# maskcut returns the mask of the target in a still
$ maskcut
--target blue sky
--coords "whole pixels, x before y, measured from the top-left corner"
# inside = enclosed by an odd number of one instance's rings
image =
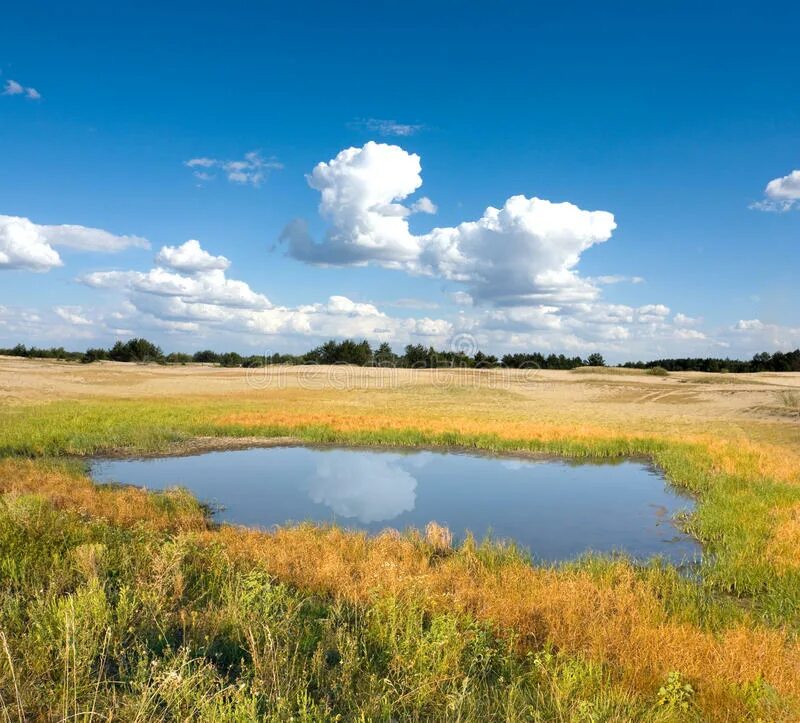
[[[22,342],[83,348],[136,334],[155,339],[167,349],[301,350],[333,335],[445,346],[466,334],[486,351],[540,350],[587,354],[598,349],[614,360],[684,354],[736,356],[800,345],[800,171],[800,63],[796,37],[800,14],[797,3],[676,3],[326,3],[132,4],[32,2],[5,7],[0,54],[0,153],[0,346]]]

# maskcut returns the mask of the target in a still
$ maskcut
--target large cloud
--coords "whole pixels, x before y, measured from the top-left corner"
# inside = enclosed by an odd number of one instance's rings
[[[212,304],[225,307],[248,309],[269,309],[272,305],[264,295],[255,292],[244,282],[226,278],[224,270],[197,271],[191,275],[184,275],[157,267],[147,272],[123,271],[91,272],[82,278],[83,282],[95,288],[120,288],[139,293],[169,297],[179,297],[183,302]]]
[[[64,264],[54,246],[59,246],[82,251],[117,252],[129,247],[149,248],[149,243],[145,239],[135,236],[119,236],[104,230],[76,225],[39,225],[24,217],[0,215],[0,269],[23,269],[31,271],[43,272]]]
[[[290,253],[297,258],[309,262],[329,264],[362,264],[373,261],[393,268],[415,268],[422,251],[421,240],[410,233],[406,218],[411,211],[399,202],[415,192],[422,184],[420,158],[396,146],[369,142],[361,148],[351,148],[341,151],[331,162],[318,164],[307,178],[309,185],[321,193],[319,208],[320,214],[332,224],[322,243],[315,243],[301,225],[288,226],[283,236],[289,243]]]
[[[595,244],[607,240],[616,226],[613,215],[604,211],[585,211],[570,203],[555,203],[545,200],[518,195],[509,198],[501,209],[489,207],[478,221],[461,223],[456,228],[437,228],[424,237],[424,249],[421,259],[423,268],[446,278],[464,282],[475,300],[485,299],[498,304],[567,303],[594,298],[598,292],[591,282],[580,277],[575,270],[582,252]]]
[[[321,242],[314,242],[301,221],[288,225],[282,236],[292,256],[311,263],[342,265],[373,263],[414,273],[434,275],[465,284],[473,297],[500,305],[551,302],[569,303],[594,298],[598,292],[593,282],[580,277],[575,269],[584,250],[609,238],[616,226],[613,215],[604,211],[585,211],[570,203],[557,203],[520,195],[509,198],[501,208],[488,207],[479,220],[464,222],[454,227],[439,227],[424,235],[411,234],[407,217],[414,211],[436,209],[428,198],[408,206],[402,203],[422,185],[420,158],[398,146],[369,142],[362,147],[345,149],[329,162],[319,163],[308,177],[309,185],[321,193],[320,213],[332,225]]]

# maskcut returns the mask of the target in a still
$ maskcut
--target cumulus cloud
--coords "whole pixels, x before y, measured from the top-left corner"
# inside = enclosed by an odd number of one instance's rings
[[[54,312],[63,320],[71,324],[79,326],[90,326],[93,322],[83,314],[80,307],[74,307],[54,306]]]
[[[510,197],[501,208],[489,207],[478,221],[464,222],[453,228],[436,228],[424,237],[424,248],[420,261],[423,269],[466,284],[469,292],[475,300],[487,300],[495,304],[566,303],[596,298],[598,289],[588,280],[580,277],[575,269],[584,250],[608,239],[616,226],[613,215],[604,211],[585,211],[570,203],[555,203],[545,200],[518,195]]]
[[[24,217],[0,215],[0,269],[22,269],[38,272],[43,272],[64,264],[54,245],[81,251],[113,253],[132,247],[148,248],[149,244],[146,239],[135,236],[119,236],[104,230],[76,225],[39,225]]]
[[[494,351],[536,351],[585,355],[592,351],[601,351],[622,360],[682,355],[703,355],[711,352],[712,348],[728,346],[729,331],[713,336],[696,329],[678,326],[671,318],[669,308],[663,305],[646,305],[639,307],[596,301],[573,304],[567,307],[550,305],[474,308],[460,313],[456,331],[467,331],[473,335],[479,348]]]
[[[355,120],[348,125],[353,128],[377,133],[383,136],[389,136],[406,137],[414,135],[424,129],[424,124],[419,124],[401,123],[394,120],[384,119],[369,118]]]
[[[413,203],[410,208],[411,211],[417,213],[423,213],[433,215],[438,212],[438,207],[430,198],[423,196]]]
[[[225,270],[230,266],[230,262],[225,256],[213,256],[201,248],[199,241],[192,239],[177,247],[167,246],[162,247],[156,258],[156,262],[160,265],[178,271],[191,273],[214,270]]]
[[[599,290],[590,280],[580,277],[575,269],[583,252],[594,245],[608,240],[616,226],[613,215],[605,211],[585,211],[570,203],[555,203],[534,197],[512,196],[499,208],[489,206],[478,220],[464,222],[454,227],[438,227],[424,235],[411,234],[407,218],[417,207],[402,203],[422,185],[420,157],[397,146],[370,142],[359,148],[346,148],[330,161],[319,163],[307,178],[310,186],[321,193],[319,212],[331,225],[321,242],[314,241],[302,221],[288,225],[281,236],[292,256],[310,263],[340,265],[361,265],[372,263],[417,274],[435,275],[464,284],[473,298],[501,305],[560,302],[568,303],[595,298]]]
[[[747,320],[739,320],[730,330],[730,337],[732,344],[738,348],[748,349],[752,353],[768,350],[788,350],[800,348],[800,327],[793,327],[771,322],[766,322],[759,319],[751,319]]]
[[[775,212],[785,212],[797,207],[800,202],[800,170],[794,170],[788,175],[771,180],[767,185],[764,191],[766,198],[751,205],[753,209]]]
[[[259,151],[250,151],[244,155],[244,158],[237,160],[229,160],[207,157],[198,157],[186,161],[185,165],[193,170],[194,177],[201,182],[212,181],[215,177],[214,170],[219,170],[230,182],[241,185],[250,185],[258,188],[271,171],[282,169],[284,165],[273,158],[264,158]]]
[[[675,325],[683,327],[696,325],[700,323],[701,319],[688,316],[680,312],[676,313],[673,320]]]
[[[31,100],[37,100],[41,99],[41,95],[34,87],[26,87],[14,80],[10,79],[5,82],[3,90],[1,94],[5,96],[23,96]]]
[[[96,288],[126,289],[133,292],[168,297],[176,297],[185,302],[211,304],[219,306],[246,309],[266,309],[272,306],[267,297],[255,292],[244,282],[226,278],[224,271],[217,269],[206,271],[194,272],[190,275],[184,275],[157,267],[147,272],[129,271],[100,271],[87,274],[80,279],[87,285]]]
[[[169,330],[174,333],[198,331],[246,335],[252,342],[266,335],[307,336],[316,338],[355,337],[403,342],[420,337],[433,338],[434,343],[443,344],[452,332],[452,323],[440,319],[391,317],[370,303],[355,301],[341,295],[330,296],[326,302],[287,307],[275,305],[264,295],[255,291],[245,282],[229,278],[226,274],[229,264],[227,258],[210,254],[195,240],[177,247],[163,247],[156,256],[156,266],[148,271],[96,271],[85,275],[79,280],[93,288],[117,291],[122,294],[127,311],[112,322],[116,326],[141,325]]]
[[[740,331],[745,331],[762,330],[765,326],[763,322],[758,319],[754,319],[750,320],[739,320],[735,326],[735,330]]]

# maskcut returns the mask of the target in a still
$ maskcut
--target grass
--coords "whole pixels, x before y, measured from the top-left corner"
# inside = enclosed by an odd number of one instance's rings
[[[548,679],[569,670],[607,711],[627,708],[630,696],[618,691],[616,700],[604,690],[602,671],[589,663],[553,658],[542,672],[530,658],[517,656],[508,641],[500,641],[485,627],[452,612],[430,615],[413,602],[387,598],[369,607],[344,603],[324,595],[303,593],[272,578],[254,565],[232,564],[219,545],[207,544],[186,533],[158,534],[145,527],[129,528],[95,522],[88,525],[74,514],[55,511],[39,499],[17,499],[2,507],[3,563],[13,559],[16,570],[3,601],[3,711],[8,718],[79,719],[107,716],[111,711],[122,720],[181,719],[225,720],[349,717],[371,720],[396,715],[420,720],[436,713],[442,701],[454,715],[524,719],[531,710],[554,713],[566,697]]]
[[[261,395],[107,398],[6,405],[0,409],[0,571],[0,710],[6,719],[121,718],[127,720],[375,719],[640,720],[796,720],[800,715],[800,468],[793,434],[759,424],[638,424],[593,418],[580,424],[548,408],[524,413],[513,392],[457,390],[273,391]],[[147,453],[169,450],[198,436],[261,437],[288,435],[312,443],[450,446],[500,452],[560,454],[573,457],[645,455],[699,500],[696,512],[684,523],[706,546],[703,567],[691,578],[658,561],[644,567],[594,556],[554,567],[538,567],[513,548],[470,540],[453,550],[446,531],[370,537],[327,527],[297,526],[269,534],[209,524],[205,510],[184,491],[153,494],[136,489],[95,486],[68,456],[125,451]]]

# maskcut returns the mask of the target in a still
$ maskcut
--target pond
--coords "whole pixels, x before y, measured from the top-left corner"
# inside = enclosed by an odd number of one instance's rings
[[[570,560],[589,550],[601,553],[623,552],[639,560],[659,556],[677,563],[699,559],[700,547],[694,539],[676,529],[672,519],[676,512],[693,509],[692,499],[677,492],[652,466],[643,461],[585,462],[418,451],[408,452],[290,446],[257,448],[172,457],[94,460],[91,474],[97,482],[115,482],[159,489],[182,485],[216,510],[216,520],[262,528],[302,521],[329,522],[374,533],[389,527],[401,530],[411,527],[422,529],[432,520],[449,527],[458,542],[470,531],[477,537],[511,540],[528,549],[537,561]]]

